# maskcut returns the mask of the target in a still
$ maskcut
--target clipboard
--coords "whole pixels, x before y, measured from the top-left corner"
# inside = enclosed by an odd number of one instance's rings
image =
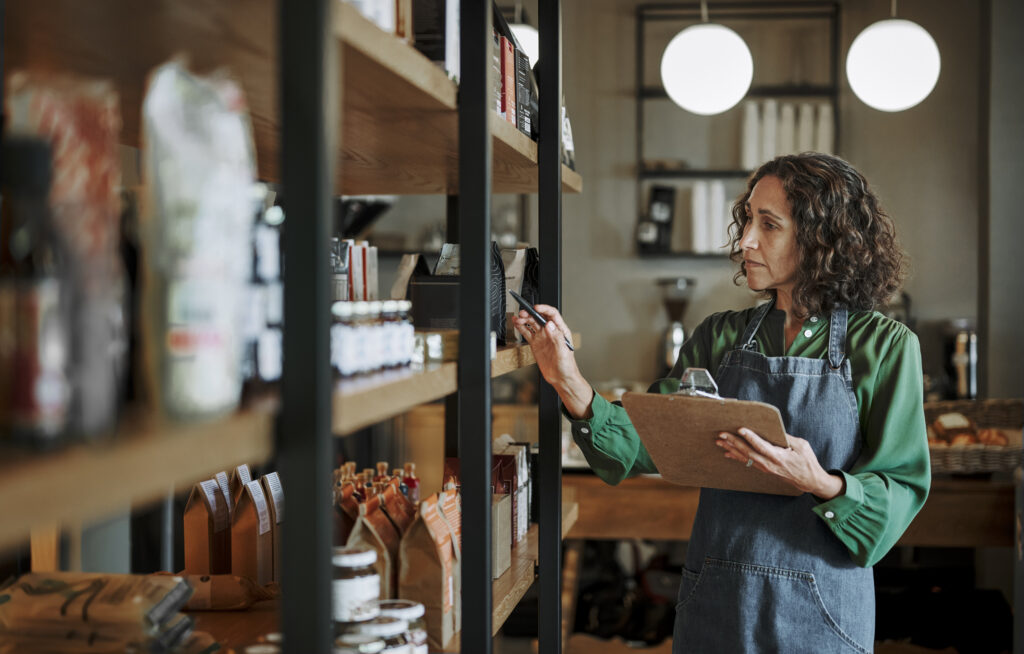
[[[803,494],[787,482],[724,456],[724,450],[715,444],[721,431],[736,433],[740,427],[750,428],[767,441],[782,447],[788,447],[781,415],[776,407],[760,402],[677,394],[638,393],[626,392],[621,402],[662,477],[670,482],[687,486],[794,496]]]

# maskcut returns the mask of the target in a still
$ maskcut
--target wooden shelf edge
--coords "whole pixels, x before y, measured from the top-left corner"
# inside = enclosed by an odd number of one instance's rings
[[[80,523],[162,497],[173,489],[180,489],[241,463],[262,464],[272,457],[274,413],[272,403],[237,412],[223,419],[191,424],[157,424],[147,419],[125,419],[112,442],[74,446],[56,453],[33,456],[10,456],[0,468],[0,506],[4,507],[3,519],[0,523],[0,549],[26,541],[32,526],[47,523]]]
[[[413,369],[405,371],[387,372],[364,379],[341,383],[335,387],[332,404],[333,412],[332,424],[334,435],[343,436],[400,414],[419,405],[447,396],[457,390],[457,363],[447,362],[423,371]]]
[[[408,43],[391,34],[386,33],[349,3],[338,1],[333,4],[333,32],[342,44],[353,49],[402,80],[425,96],[418,100],[437,105],[432,109],[457,111],[457,84],[449,79],[443,70]]]

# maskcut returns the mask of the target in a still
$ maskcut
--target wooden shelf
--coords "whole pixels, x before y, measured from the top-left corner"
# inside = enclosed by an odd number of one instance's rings
[[[458,386],[458,371],[456,362],[447,362],[422,368],[414,367],[397,371],[388,371],[367,377],[336,382],[333,398],[333,430],[336,435],[345,435],[403,413],[415,407],[444,397],[456,391]],[[526,344],[501,347],[492,363],[492,378],[536,364],[531,348]],[[580,334],[573,334],[574,347],[579,347]]]
[[[210,633],[225,647],[239,649],[245,645],[263,642],[266,634],[277,631],[279,627],[279,599],[257,603],[247,611],[195,612],[190,614],[196,618],[196,629]],[[512,551],[512,561],[510,569],[493,583],[493,633],[496,634],[535,579],[535,568],[538,558],[538,525],[532,525],[525,540]],[[562,502],[562,533],[563,539],[576,522],[578,515],[578,504],[571,502]],[[451,643],[443,651],[458,652],[457,643]]]
[[[223,66],[242,83],[250,109],[260,178],[270,181],[280,180],[280,132],[277,36],[277,3],[267,0],[105,0],[101,9],[79,0],[42,0],[13,3],[7,8],[5,53],[7,70],[29,69],[44,72],[82,75],[113,80],[120,96],[123,123],[122,142],[136,147],[140,144],[141,104],[149,71],[177,54],[186,53],[193,69],[204,72]],[[412,47],[379,29],[348,3],[334,1],[333,29],[341,50],[341,152],[337,163],[337,192],[348,194],[443,194],[458,192],[457,85],[437,66]],[[492,117],[493,151],[493,191],[497,193],[537,193],[537,144],[495,113]],[[563,165],[563,190],[580,193],[583,179]]]
[[[223,419],[193,424],[158,424],[150,418],[125,419],[110,443],[74,446],[54,453],[40,454],[4,450],[0,455],[0,506],[5,508],[0,523],[0,550],[26,540],[30,529],[37,525],[88,521],[135,504],[162,498],[173,488],[180,489],[241,463],[260,464],[270,459],[273,449],[274,402],[265,403]]]
[[[538,557],[539,532],[538,525],[534,524],[530,528],[524,541],[512,549],[511,567],[500,577],[493,582],[492,605],[493,609],[492,628],[492,635],[496,635],[535,580]],[[562,538],[564,539],[576,522],[578,515],[578,505],[574,502],[562,502]],[[457,643],[449,643],[442,652],[459,652]]]

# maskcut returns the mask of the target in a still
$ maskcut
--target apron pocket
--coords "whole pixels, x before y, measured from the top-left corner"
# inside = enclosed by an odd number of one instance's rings
[[[681,651],[806,652],[810,654],[823,654],[827,652],[854,652],[866,654],[870,651],[843,631],[824,605],[814,576],[808,572],[707,558],[698,575],[684,568],[677,610],[676,636],[684,647]]]

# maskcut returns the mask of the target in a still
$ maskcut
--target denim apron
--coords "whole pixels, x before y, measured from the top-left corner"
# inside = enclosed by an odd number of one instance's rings
[[[813,654],[871,652],[875,620],[873,570],[855,566],[846,548],[811,509],[817,503],[810,493],[794,497],[710,489],[701,492],[676,608],[673,653],[730,654],[768,652]],[[859,420],[849,360],[844,357],[848,311],[836,308],[830,318],[828,360],[794,357],[768,357],[758,352],[753,337],[775,302],[766,303],[756,312],[741,339],[740,347],[727,353],[716,373],[721,396],[770,403],[780,410],[787,433],[807,439],[823,468],[849,470],[859,454],[860,444]],[[749,474],[765,474],[751,467]]]

